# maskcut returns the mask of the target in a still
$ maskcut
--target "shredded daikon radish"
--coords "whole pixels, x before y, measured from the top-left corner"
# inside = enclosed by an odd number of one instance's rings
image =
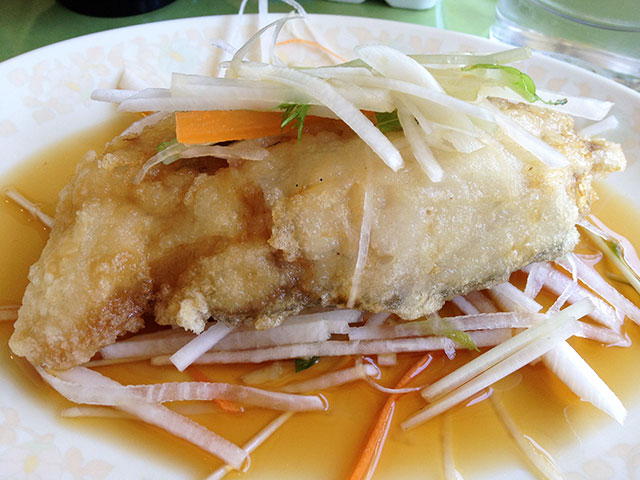
[[[246,443],[243,445],[243,449],[250,454],[251,453],[281,427],[295,412],[286,412],[280,415]],[[234,469],[232,466],[227,464],[221,467],[210,475],[206,480],[217,480],[221,479]]]
[[[535,263],[530,265],[530,268],[525,288],[524,293],[531,298],[535,298],[539,293],[544,286],[544,282],[546,278],[546,274],[540,263]]]
[[[616,266],[626,278],[632,287],[640,294],[640,261],[632,244],[624,237],[610,230],[598,219],[593,214],[588,217],[597,227],[585,221],[580,223],[590,238]],[[609,240],[613,239],[621,249],[620,253],[615,250],[605,239]]]
[[[573,282],[567,284],[567,285],[561,294],[557,298],[554,302],[547,310],[546,314],[552,314],[558,312],[566,302],[568,298],[576,293],[577,289],[577,282]]]
[[[403,161],[399,152],[391,143],[371,122],[367,117],[327,82],[291,68],[263,65],[251,67],[244,65],[238,65],[238,75],[242,78],[247,78],[255,80],[261,79],[287,85],[305,94],[317,99],[332,111],[350,127],[392,170],[396,171],[402,167]]]
[[[579,285],[575,288],[575,292],[570,294],[567,299],[570,303],[574,303],[582,299],[587,298],[595,305],[595,309],[589,313],[589,317],[601,324],[619,332],[622,323],[622,319],[617,314],[613,308],[601,299],[597,297],[583,287]],[[561,295],[567,287],[573,280],[559,271],[553,268],[550,264],[544,263],[540,263],[538,268],[543,269],[545,277],[544,286],[557,295]],[[530,273],[532,265],[522,268],[525,272]]]
[[[506,311],[523,312],[537,312],[541,310],[542,306],[511,283],[506,282],[488,289],[492,297],[499,307]]]
[[[547,332],[537,337],[507,357],[490,367],[485,364],[482,369],[483,373],[472,379],[446,394],[407,420],[401,425],[404,430],[413,428],[456,405],[531,362],[555,347],[557,344],[573,335],[576,330],[576,318],[585,314],[594,306],[586,299],[584,303],[579,303],[569,307],[542,324],[547,327]],[[509,342],[507,341],[470,362],[480,359],[497,348]],[[518,335],[514,339],[535,329],[537,327],[532,328]]]
[[[177,160],[182,152],[188,147],[180,143],[175,144],[171,145],[151,157],[141,168],[134,179],[134,183],[138,184],[142,181],[149,170],[158,164]]]
[[[121,103],[132,97],[133,97],[141,92],[141,90],[110,89],[97,89],[92,91],[91,96],[91,100],[113,103]]]
[[[130,135],[140,135],[146,127],[154,125],[160,121],[166,118],[170,115],[168,112],[156,112],[149,115],[144,116],[143,118],[133,123],[122,132],[118,137],[126,137]]]
[[[54,219],[43,212],[33,203],[14,189],[8,189],[4,191],[5,196],[14,202],[32,216],[49,228],[53,227]]]
[[[618,332],[616,332],[608,328],[597,326],[583,322],[578,322],[579,328],[576,334],[576,336],[596,341],[609,346],[629,347],[631,343],[629,339]]]
[[[571,254],[574,266],[576,267],[578,278],[591,289],[636,323],[640,325],[640,309],[601,277],[596,270],[586,264],[578,256]],[[561,259],[555,262],[567,270],[570,266],[567,261]]]
[[[99,351],[104,359],[135,358],[147,358],[151,356],[171,353],[175,352],[196,337],[194,334],[184,331],[176,331],[168,335],[158,337],[144,338],[137,340],[135,336],[130,339],[116,342],[110,345],[104,347]]]
[[[366,325],[371,326],[371,327],[376,326],[383,325],[386,321],[391,315],[390,313],[385,312],[381,312],[370,316],[366,321]]]
[[[397,50],[391,47],[383,45],[367,45],[365,46],[359,46],[354,49],[355,53],[360,59],[382,75],[388,78],[405,81],[426,87],[441,93],[445,92],[435,78],[430,74],[428,70],[421,65],[416,60]]]
[[[230,363],[259,363],[271,360],[316,356],[370,355],[374,354],[442,350],[441,337],[434,337],[403,339],[363,341],[348,341],[332,340],[324,342],[271,347],[262,349],[206,353],[195,363],[199,364]],[[499,344],[511,336],[511,329],[496,329],[498,330],[471,332],[467,334],[477,347],[481,347]],[[159,356],[151,359],[151,363],[155,365],[168,365],[168,356]]]
[[[437,325],[430,319],[419,321],[414,321],[392,325],[372,325],[368,323],[361,327],[353,327],[348,332],[350,340],[369,340],[387,338],[397,338],[441,334],[447,328],[451,330],[466,331],[511,328],[523,328],[528,327],[544,319],[546,315],[528,312],[500,312],[491,314],[480,314],[464,315],[441,318]],[[443,330],[440,325],[446,326]]]
[[[422,396],[429,401],[441,397],[505,360],[528,345],[540,338],[546,338],[559,326],[573,319],[573,333],[578,329],[575,320],[589,313],[594,307],[590,301],[586,299],[563,310],[554,316],[527,329],[472,360],[450,374],[433,383],[422,391]]]
[[[517,123],[494,107],[493,111],[494,115],[495,121],[504,133],[523,148],[547,165],[552,168],[560,168],[569,166],[569,162],[565,156],[557,150],[539,138],[529,133]]]
[[[441,54],[411,55],[409,56],[422,65],[447,65],[464,66],[482,64],[506,64],[528,59],[531,57],[531,50],[527,47],[520,47],[493,53],[474,53],[470,52]]]
[[[378,375],[380,372],[376,367],[370,364],[360,364],[353,367],[328,373],[306,381],[290,384],[284,387],[283,391],[291,393],[302,393],[327,389],[369,377]]]
[[[5,306],[0,306],[0,322],[7,321],[15,321],[18,316],[18,311],[20,307],[19,305],[7,305]]]
[[[599,136],[603,133],[616,129],[619,125],[617,118],[613,115],[611,115],[598,122],[592,124],[582,129],[577,132],[578,135],[587,138],[591,138]]]
[[[472,315],[480,313],[477,308],[472,305],[467,299],[462,296],[457,296],[451,300],[460,310],[463,314],[468,315]]]
[[[612,102],[604,101],[593,98],[573,96],[541,89],[537,89],[537,93],[541,96],[553,102],[559,99],[567,99],[567,102],[561,105],[557,104],[548,104],[540,102],[536,102],[536,107],[553,110],[575,117],[586,118],[584,119],[599,121],[605,118],[613,106]],[[478,92],[478,100],[490,97],[494,97],[503,98],[514,103],[523,102],[523,98],[511,89],[503,86],[490,85],[481,87]]]
[[[352,277],[349,298],[347,304],[347,308],[353,308],[357,299],[359,284],[367,262],[371,230],[374,212],[372,204],[373,198],[373,192],[367,187],[365,179],[365,189],[363,203],[363,209],[358,248],[357,258]]]
[[[236,469],[240,469],[248,455],[246,451],[186,417],[176,413],[161,405],[144,402],[134,394],[128,393],[121,396],[118,408],[136,417],[145,422],[159,427],[178,437],[183,438],[231,465]],[[78,392],[81,399],[84,388],[105,389],[124,388],[119,383],[93,371],[79,367],[58,374],[60,378],[50,374],[38,366],[37,371],[43,378],[48,383],[61,394],[71,401],[79,397],[69,398],[66,391],[69,386],[73,392]]]
[[[412,152],[414,157],[431,181],[435,183],[441,181],[444,173],[441,167],[427,144],[424,136],[414,116],[408,113],[403,107],[398,110],[398,117],[406,138],[411,146]]]
[[[487,296],[483,292],[479,291],[475,291],[465,295],[465,299],[469,301],[479,312],[484,313],[496,313],[499,311]]]
[[[589,402],[609,415],[622,425],[627,413],[622,403],[615,394],[578,353],[567,342],[563,342],[543,356],[543,363],[578,396],[584,401]]]
[[[135,418],[135,417],[126,413],[110,407],[96,406],[76,406],[74,407],[66,408],[60,412],[60,416],[64,418],[84,418],[88,417],[99,418]]]
[[[89,385],[63,380],[56,378],[54,387],[68,399],[77,403],[120,407],[128,402],[132,398],[136,398],[143,402],[157,404],[166,402],[221,399],[237,402],[243,404],[284,411],[303,411],[324,410],[325,406],[322,400],[317,396],[297,395],[275,392],[239,385],[224,383],[202,382],[171,382],[148,385]]]
[[[371,378],[367,376],[363,378],[371,387],[379,391],[392,395],[399,395],[403,394],[416,392],[425,387],[422,386],[401,388],[393,388],[385,387],[376,382]]]
[[[170,360],[181,373],[198,358],[230,333],[234,328],[218,321],[181,348],[169,358]]]
[[[299,343],[317,342],[329,339],[332,334],[346,334],[349,330],[349,321],[353,322],[361,317],[361,312],[347,310],[289,317],[280,326],[258,331],[252,327],[238,327],[213,346],[211,351],[217,351],[247,349]],[[136,341],[135,338],[115,343],[102,349],[101,353],[104,359],[133,358],[138,359],[173,353],[197,337],[186,331],[175,331],[175,333]]]
[[[180,153],[180,158],[195,158],[207,156],[211,156],[224,159],[240,159],[254,161],[264,161],[269,155],[269,151],[265,148],[256,145],[251,148],[241,148],[245,145],[239,146],[235,143],[229,146],[211,145],[203,145],[191,146]],[[164,163],[167,164],[166,160]]]
[[[544,479],[553,480],[562,480],[562,476],[558,468],[555,464],[551,456],[531,438],[521,433],[513,420],[500,400],[495,394],[490,399],[492,405],[498,417],[516,443],[519,449],[536,472],[540,473]]]

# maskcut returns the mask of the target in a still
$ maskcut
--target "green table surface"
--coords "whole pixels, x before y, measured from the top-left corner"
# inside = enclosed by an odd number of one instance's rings
[[[241,0],[176,0],[167,6],[146,14],[116,18],[96,18],[72,12],[54,0],[0,0],[0,62],[4,60],[43,46],[90,33],[126,26],[180,18],[237,13]],[[394,8],[390,7],[382,0],[367,0],[361,4],[338,3],[325,0],[300,0],[301,5],[310,13],[331,14],[380,18],[432,26],[487,37],[493,18],[497,0],[439,0],[434,8],[420,11]],[[277,12],[291,11],[290,7],[278,1],[270,1],[270,11]],[[257,0],[248,2],[247,12],[257,12]]]

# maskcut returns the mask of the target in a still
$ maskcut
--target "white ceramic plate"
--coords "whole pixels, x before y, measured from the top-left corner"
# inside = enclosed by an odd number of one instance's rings
[[[112,106],[93,102],[88,98],[93,89],[115,87],[126,63],[166,82],[170,72],[211,73],[218,55],[210,45],[210,39],[224,38],[232,23],[229,17],[214,16],[141,25],[80,37],[36,50],[0,64],[0,142],[2,146],[1,176],[45,146],[109,119],[116,115]],[[87,434],[66,430],[10,377],[0,369],[0,478],[164,478],[184,478],[185,474],[173,465],[149,461],[117,445]],[[575,95],[586,95],[615,102],[614,112],[622,124],[610,137],[622,143],[631,163],[625,174],[613,175],[611,182],[640,205],[640,162],[633,160],[640,158],[640,95],[615,83],[572,66],[544,57],[535,57],[520,66],[535,78],[538,86]],[[312,15],[312,23],[329,45],[340,45],[336,52],[349,59],[352,46],[364,43],[384,43],[412,52],[495,51],[503,48],[488,40],[411,24],[361,18]],[[556,455],[556,460],[571,478],[638,478],[639,470],[637,459],[640,454],[640,405],[632,406],[624,429],[609,422],[605,428]],[[478,478],[533,478],[526,470],[481,473]],[[242,37],[255,29],[256,17],[246,16],[238,31]]]

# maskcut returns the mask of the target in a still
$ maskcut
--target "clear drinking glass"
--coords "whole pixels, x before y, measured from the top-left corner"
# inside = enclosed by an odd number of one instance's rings
[[[640,0],[499,0],[496,12],[496,19],[490,30],[491,37],[513,45],[524,45],[560,58],[612,78],[640,91]]]

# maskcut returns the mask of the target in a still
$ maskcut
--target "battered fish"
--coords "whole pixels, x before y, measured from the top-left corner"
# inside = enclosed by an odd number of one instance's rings
[[[140,329],[147,318],[201,332],[209,318],[234,324],[253,323],[260,329],[276,325],[286,316],[314,306],[346,306],[351,294],[356,308],[375,312],[388,311],[410,320],[438,310],[447,299],[506,280],[510,273],[534,261],[552,260],[571,250],[579,238],[574,224],[586,213],[593,198],[592,180],[624,167],[625,161],[619,147],[604,140],[586,140],[574,134],[572,120],[561,114],[521,104],[493,102],[530,132],[562,152],[572,163],[567,169],[551,169],[500,133],[476,152],[465,154],[446,148],[433,150],[446,175],[440,184],[430,182],[407,150],[402,151],[407,166],[396,173],[383,164],[361,140],[347,129],[305,133],[300,141],[288,140],[271,147],[266,161],[241,161],[231,166],[219,159],[182,160],[167,166],[154,167],[139,185],[132,182],[143,163],[156,153],[155,146],[176,136],[171,117],[137,134],[124,135],[111,141],[102,157],[90,152],[80,163],[73,179],[61,194],[50,239],[37,263],[31,268],[28,286],[10,344],[13,351],[36,364],[61,369],[87,362],[100,348],[114,342],[119,335]],[[370,200],[371,227],[367,261],[355,276],[366,191]],[[359,276],[356,295],[350,290]]]

